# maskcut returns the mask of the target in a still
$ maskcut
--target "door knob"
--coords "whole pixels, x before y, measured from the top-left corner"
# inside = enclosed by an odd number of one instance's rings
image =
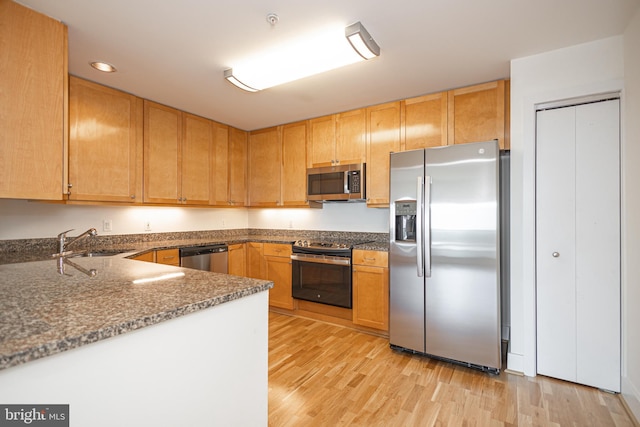
[[[559,252],[553,252],[552,255],[553,257],[558,258],[560,256]]]

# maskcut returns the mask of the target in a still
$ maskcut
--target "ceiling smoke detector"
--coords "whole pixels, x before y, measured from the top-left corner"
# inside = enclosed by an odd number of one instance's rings
[[[278,15],[274,13],[269,13],[266,18],[267,22],[271,25],[274,26],[278,23],[279,19]]]

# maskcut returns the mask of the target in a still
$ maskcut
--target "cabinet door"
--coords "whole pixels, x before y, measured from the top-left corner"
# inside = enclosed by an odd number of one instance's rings
[[[308,205],[306,198],[306,157],[307,135],[307,122],[300,122],[286,125],[282,127],[282,195],[281,204],[284,206],[304,206]]]
[[[353,323],[381,330],[388,331],[389,305],[388,267],[387,269],[388,256],[387,252],[353,250],[353,257],[353,315]]]
[[[336,162],[340,164],[346,164],[361,163],[365,161],[366,157],[366,109],[359,109],[338,114],[336,120]]]
[[[245,244],[234,244],[228,246],[228,274],[232,275],[241,276],[246,276],[246,265]]]
[[[144,105],[144,202],[151,203],[165,203],[174,204],[178,203],[180,183],[179,164],[179,150],[182,134],[182,127],[181,112],[171,108],[145,100]]]
[[[308,167],[315,167],[330,166],[334,164],[335,160],[336,119],[336,115],[331,115],[309,120],[309,146],[307,160]]]
[[[69,107],[70,136],[69,141],[69,200],[79,200],[129,202],[142,201],[142,141],[143,103],[142,99],[126,93],[71,76],[70,80]]]
[[[180,258],[178,249],[166,249],[162,250],[157,250],[155,258],[157,263],[165,264],[169,265],[178,266],[180,265]]]
[[[247,132],[234,128],[229,128],[229,204],[237,206],[246,206],[247,170]]]
[[[274,282],[274,287],[269,290],[269,305],[272,306],[292,310],[294,307],[294,302],[292,296],[292,272],[291,261],[289,257],[265,256],[266,275],[266,279]]]
[[[246,272],[248,277],[260,279],[266,279],[265,270],[263,248],[263,244],[255,242],[248,242],[246,245]]]
[[[417,149],[447,145],[447,121],[448,107],[447,109],[448,97],[447,92],[441,92],[439,93],[427,95],[402,101],[403,116],[402,123],[402,129],[403,133],[401,151],[407,151]]]
[[[367,172],[366,176],[367,182],[367,206],[388,206],[389,202],[389,153],[400,151],[400,102],[394,102],[367,108],[368,141],[367,148]]]
[[[136,256],[130,259],[148,262],[156,262],[155,255],[155,251],[150,251],[143,253]]]
[[[249,139],[248,170],[249,174],[249,205],[257,207],[274,207],[280,205],[281,197],[281,180],[282,148],[280,138],[280,133],[277,127],[250,132]]]
[[[64,167],[64,158],[67,140],[67,115],[65,106],[67,99],[67,28],[61,23],[14,2],[0,1],[0,95],[0,194],[2,198],[61,200],[67,191]]]
[[[501,150],[505,148],[505,82],[502,80],[448,91],[448,141],[449,145],[498,139]]]
[[[213,122],[213,145],[214,167],[212,175],[212,192],[210,204],[218,206],[225,206],[229,204],[229,130],[228,126]]]
[[[184,113],[183,118],[183,134],[181,156],[181,202],[186,204],[205,205],[209,204],[211,189],[212,157],[211,153],[213,148],[213,128],[210,120]]]

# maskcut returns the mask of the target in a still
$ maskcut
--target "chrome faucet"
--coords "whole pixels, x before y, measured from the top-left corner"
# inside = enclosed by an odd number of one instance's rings
[[[59,253],[52,255],[55,256],[64,256],[73,252],[66,250],[69,246],[77,241],[89,236],[96,236],[97,232],[95,228],[90,228],[90,229],[79,235],[68,240],[67,239],[66,234],[74,229],[67,230],[61,233],[57,236]]]

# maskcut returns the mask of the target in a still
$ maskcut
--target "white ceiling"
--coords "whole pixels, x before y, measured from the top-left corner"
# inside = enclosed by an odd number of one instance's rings
[[[24,4],[64,22],[69,27],[69,72],[75,75],[246,130],[252,130],[385,102],[508,77],[509,60],[623,33],[640,0],[320,0],[18,0]],[[232,67],[236,59],[313,28],[336,22],[345,27],[360,20],[381,47],[381,57],[255,93],[243,92],[223,80],[223,70]],[[94,70],[87,64],[95,59],[113,63],[120,70],[111,76]],[[281,21],[273,28],[266,20],[267,13],[277,13]]]

